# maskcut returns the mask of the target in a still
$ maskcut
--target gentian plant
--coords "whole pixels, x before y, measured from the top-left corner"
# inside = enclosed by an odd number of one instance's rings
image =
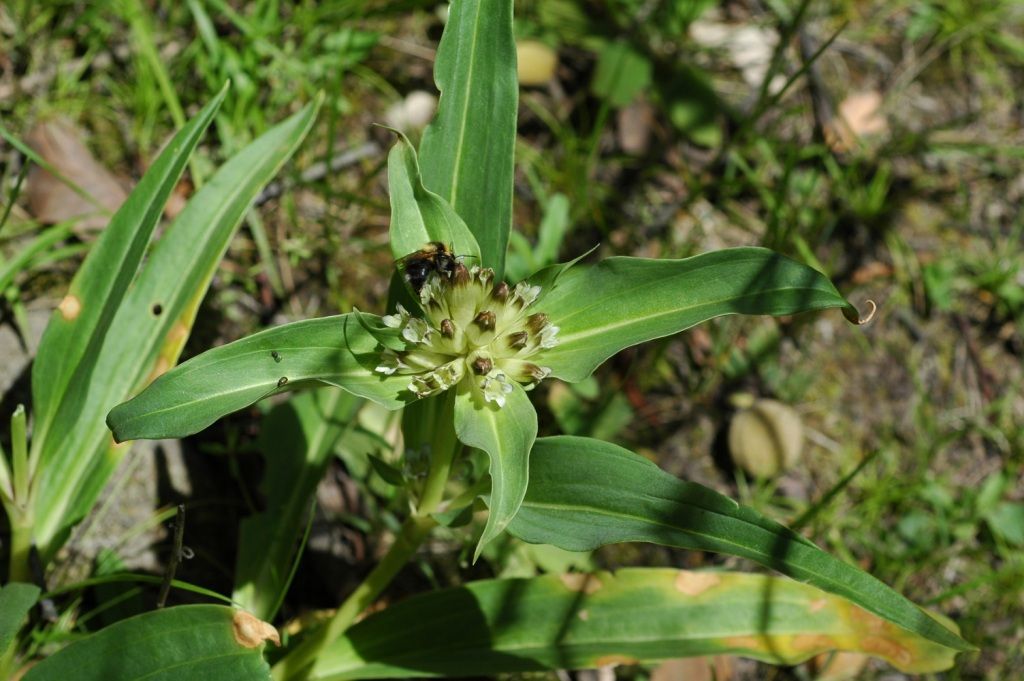
[[[392,249],[398,272],[386,315],[357,312],[290,323],[214,348],[164,373],[138,395],[110,411],[107,422],[117,441],[185,436],[269,395],[299,390],[295,409],[324,434],[343,400],[365,400],[402,413],[405,450],[426,448],[430,466],[423,480],[401,480],[414,503],[381,562],[327,621],[303,631],[278,654],[272,670],[263,661],[263,641],[277,636],[265,619],[273,619],[288,580],[300,534],[303,516],[286,509],[306,506],[318,476],[309,474],[281,493],[300,502],[269,507],[258,532],[243,531],[235,601],[253,614],[222,606],[179,606],[125,620],[69,648],[29,672],[30,681],[53,678],[112,645],[124,651],[160,635],[188,649],[194,678],[343,679],[406,676],[454,676],[648,662],[689,655],[733,653],[789,665],[828,650],[853,650],[876,656],[907,672],[947,669],[958,651],[971,649],[950,624],[922,610],[868,574],[823,552],[805,537],[707,488],[675,478],[641,456],[595,438],[540,437],[530,390],[549,378],[580,382],[617,351],[726,314],[781,315],[836,308],[855,323],[859,314],[822,273],[762,248],[736,248],[673,261],[618,256],[591,263],[586,257],[543,269],[522,282],[505,281],[503,263],[510,232],[517,95],[511,2],[454,2],[435,65],[441,108],[417,151],[400,135],[388,158]],[[356,622],[439,524],[457,527],[486,506],[486,520],[473,557],[505,531],[525,541],[581,551],[616,542],[643,541],[741,556],[793,578],[738,573],[636,568],[611,572],[487,580],[416,596]],[[453,480],[453,465],[471,455],[486,457],[487,467],[471,480]],[[132,653],[133,670],[151,675],[173,667],[166,657]],[[326,455],[278,462],[322,472]],[[229,657],[248,671],[209,671]]]

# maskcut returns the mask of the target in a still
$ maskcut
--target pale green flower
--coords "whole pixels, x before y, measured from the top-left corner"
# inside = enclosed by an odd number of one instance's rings
[[[558,327],[551,324],[546,315],[529,311],[541,292],[540,286],[520,283],[513,287],[501,282],[495,284],[493,270],[459,264],[450,279],[434,274],[420,289],[420,301],[425,317],[415,317],[399,304],[396,314],[383,317],[384,325],[397,330],[406,347],[402,350],[384,350],[375,371],[387,375],[409,375],[408,390],[421,398],[444,391],[468,380],[484,399],[502,407],[515,382],[529,390],[552,372],[540,363],[544,350],[557,346]]]

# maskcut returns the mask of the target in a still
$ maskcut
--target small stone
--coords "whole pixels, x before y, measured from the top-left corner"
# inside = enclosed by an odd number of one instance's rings
[[[433,117],[437,106],[437,98],[429,92],[417,90],[411,92],[401,101],[391,106],[385,114],[385,120],[390,126],[403,131],[418,130],[427,125]]]

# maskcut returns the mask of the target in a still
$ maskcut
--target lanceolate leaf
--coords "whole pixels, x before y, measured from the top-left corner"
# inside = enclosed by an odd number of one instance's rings
[[[518,383],[512,382],[513,391],[507,395],[505,405],[500,408],[492,403],[485,402],[476,385],[469,389],[461,387],[455,405],[455,429],[458,439],[465,445],[483,450],[489,455],[491,484],[488,519],[474,555],[475,560],[485,544],[502,532],[515,515],[527,490],[529,454],[537,432],[537,418],[536,413],[525,392]]]
[[[226,93],[226,87],[188,124],[175,136],[113,218],[72,281],[68,292],[51,318],[43,337],[33,366],[32,383],[35,424],[33,442],[34,453],[44,443],[59,408],[68,402],[73,412],[83,405],[85,388],[92,375],[103,340],[143,257],[170,193],[178,181],[192,152],[212,120]],[[66,444],[66,433],[57,435]]]
[[[835,596],[785,578],[725,572],[695,572],[670,569],[625,569],[610,573],[554,575],[528,579],[489,580],[413,597],[372,615],[353,627],[318,659],[309,681],[394,677],[451,676],[489,676],[504,673],[642,663],[697,655],[737,654],[779,664],[794,664],[829,650],[850,650],[879,657],[905,672],[930,672],[950,668],[955,653],[904,631]]]
[[[350,314],[296,322],[273,328],[208,351],[178,366],[162,376],[135,398],[114,408],[106,419],[117,440],[148,438],[180,437],[200,431],[221,417],[273,394],[315,384],[335,385],[392,409],[400,408],[405,402],[408,377],[396,376],[387,377],[375,372],[379,357],[377,340]],[[380,325],[380,317],[362,313],[363,321]]]
[[[427,242],[438,241],[452,247],[455,254],[480,259],[480,250],[476,240],[463,221],[449,203],[423,187],[415,152],[407,139],[401,134],[388,156],[388,172],[391,207],[391,221],[390,234],[392,251],[397,259],[423,248]]]
[[[566,271],[535,306],[560,327],[559,345],[545,353],[541,361],[558,377],[570,381],[582,380],[613,353],[637,343],[675,333],[709,319],[729,314],[778,315],[840,307],[849,320],[857,321],[857,310],[841,296],[823,274],[764,248],[738,248],[721,250],[681,260],[658,260],[615,256],[594,265],[578,265]]]
[[[277,634],[272,627],[241,611],[222,606],[194,605],[162,609],[123,620],[63,649],[29,670],[23,681],[178,681],[186,678],[192,681],[254,681],[270,679],[269,667],[262,656],[266,638],[277,639]]]
[[[260,190],[295,151],[315,121],[319,99],[270,130],[227,161],[191,200],[151,251],[145,265],[117,311],[87,384],[80,387],[84,397],[75,409],[63,405],[56,416],[54,431],[60,436],[38,441],[42,458],[39,501],[36,511],[36,538],[45,556],[55,549],[60,534],[87,513],[126,449],[111,451],[104,416],[117,403],[174,364],[190,332],[199,305],[234,232]]]
[[[12,582],[3,586],[0,590],[0,659],[4,656],[18,631],[24,623],[29,610],[36,602],[40,594],[40,588],[32,584]]]
[[[323,388],[305,392],[274,408],[264,420],[259,447],[266,461],[263,487],[266,497],[266,510],[244,520],[241,525],[238,556],[236,563],[234,601],[261,619],[272,620],[287,589],[308,514],[312,511],[311,500],[337,443],[354,419],[363,400],[336,388]]]
[[[450,6],[448,21],[439,47],[435,64],[435,80],[441,94],[437,117],[425,131],[420,150],[425,185],[451,204],[479,241],[484,266],[493,268],[501,280],[511,225],[514,159],[518,97],[516,53],[512,30],[513,0],[455,0]]]
[[[530,458],[530,485],[521,508],[509,527],[509,532],[531,543],[551,544],[567,550],[582,551],[617,542],[642,541],[690,549],[713,551],[743,557],[844,597],[862,607],[921,636],[955,650],[972,650],[971,646],[924,611],[870,575],[829,555],[800,535],[710,489],[671,476],[646,459],[614,445],[586,438],[564,436],[538,439]]]

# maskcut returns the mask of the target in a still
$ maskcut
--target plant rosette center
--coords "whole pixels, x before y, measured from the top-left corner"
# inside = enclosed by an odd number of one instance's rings
[[[475,266],[469,269],[459,263],[449,278],[435,273],[424,283],[419,295],[425,318],[415,317],[399,304],[396,314],[384,316],[382,320],[385,325],[398,331],[405,346],[403,350],[385,349],[375,370],[384,375],[409,375],[408,390],[420,398],[445,391],[464,381],[469,382],[486,400],[502,408],[516,381],[529,390],[550,374],[551,370],[541,364],[544,351],[557,345],[557,329],[543,313],[529,311],[541,292],[540,287],[521,282],[512,287],[503,282],[496,284],[493,270]]]

